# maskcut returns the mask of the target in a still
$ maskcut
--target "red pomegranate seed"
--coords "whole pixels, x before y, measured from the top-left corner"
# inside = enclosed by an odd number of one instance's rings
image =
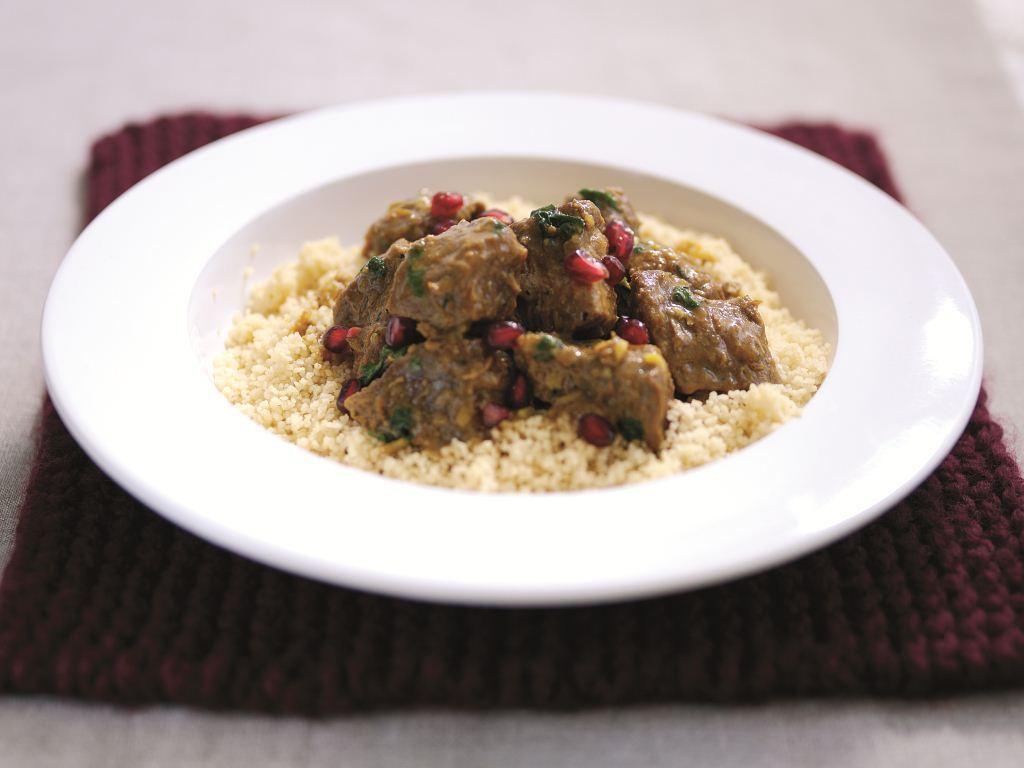
[[[606,447],[614,441],[615,433],[610,423],[602,417],[593,413],[588,413],[581,416],[578,422],[578,435],[587,442],[598,447]]]
[[[501,349],[510,350],[514,348],[517,340],[525,331],[524,327],[518,323],[513,321],[502,321],[492,324],[487,331],[487,342],[489,346],[495,349]]]
[[[347,332],[347,338],[350,340],[358,336],[361,331],[361,327],[357,326],[352,326],[354,327],[349,328]]]
[[[612,286],[617,285],[625,277],[625,269],[621,261],[613,255],[607,255],[602,261],[609,275],[606,281]]]
[[[630,228],[622,222],[617,220],[609,223],[606,227],[604,233],[608,241],[608,253],[625,263],[631,254],[634,246],[635,235]]]
[[[631,344],[636,345],[643,345],[649,343],[649,336],[648,331],[644,323],[638,319],[625,316],[621,316],[616,324],[615,331],[617,335]]]
[[[329,352],[336,353],[342,353],[348,350],[349,346],[347,341],[349,330],[342,326],[336,325],[327,329],[323,335],[322,340],[322,344]]]
[[[359,391],[361,387],[358,379],[353,378],[344,383],[341,388],[337,401],[337,406],[340,412],[347,415],[349,412],[344,404],[347,398]]]
[[[482,409],[482,419],[485,426],[489,428],[495,426],[500,423],[511,415],[510,409],[497,403],[488,403]]]
[[[480,217],[488,217],[496,219],[507,225],[511,225],[513,222],[511,215],[500,209],[489,209],[480,214]]]
[[[600,262],[581,249],[577,249],[567,256],[563,263],[566,270],[574,281],[585,284],[594,283],[609,278],[608,269]]]
[[[429,233],[435,235],[439,235],[446,231],[456,224],[455,220],[451,218],[443,218],[445,219],[440,219],[432,223],[429,228]]]
[[[412,335],[415,331],[415,322],[410,318],[393,315],[389,317],[385,330],[385,342],[389,347],[396,348],[404,346],[411,340]]]
[[[463,206],[464,200],[461,194],[453,192],[437,192],[432,197],[430,213],[433,217],[441,219],[454,217]]]
[[[507,400],[510,407],[517,410],[526,407],[530,401],[530,389],[528,380],[524,374],[520,372],[515,374],[511,385],[508,392]]]

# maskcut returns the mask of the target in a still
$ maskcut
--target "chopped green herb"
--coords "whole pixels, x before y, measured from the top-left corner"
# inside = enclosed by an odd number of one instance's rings
[[[376,439],[384,443],[388,443],[394,441],[396,437],[388,433],[370,429],[366,429],[369,434]]]
[[[411,410],[407,407],[399,407],[394,410],[389,419],[389,424],[392,430],[401,435],[408,435],[412,428],[413,424],[413,419]]]
[[[624,417],[618,421],[618,430],[625,440],[640,440],[644,439],[644,428],[640,421],[636,419],[628,417]]]
[[[364,364],[360,367],[359,374],[360,385],[364,387],[366,386],[381,374],[385,366],[386,362],[383,355],[376,362]]]
[[[421,246],[415,246],[408,251],[406,258],[408,264],[407,275],[407,279],[410,289],[414,296],[420,297],[424,296],[426,291],[424,283],[425,270],[421,267],[417,266],[423,255],[423,250]]]
[[[673,289],[671,296],[672,301],[682,305],[686,308],[692,310],[700,307],[700,301],[694,297],[689,288],[685,286],[678,286]]]
[[[409,365],[410,369],[415,373],[421,373],[423,369],[422,361],[418,354],[414,355],[410,358]]]
[[[620,210],[617,200],[610,194],[602,190],[583,188],[578,191],[584,198],[593,202],[599,206],[607,206],[616,211]]]
[[[548,205],[530,212],[531,217],[536,220],[543,234],[550,237],[558,236],[562,239],[567,239],[573,235],[582,233],[585,227],[585,223],[583,219],[577,216],[560,212],[556,210],[554,205]]]
[[[564,343],[556,337],[549,334],[543,334],[534,347],[534,356],[536,360],[543,362],[549,361],[553,358],[554,350],[564,347]]]
[[[365,364],[359,368],[359,379],[362,387],[366,386],[379,376],[381,375],[390,360],[403,356],[406,352],[408,348],[395,349],[386,345],[384,345],[377,361]]]
[[[372,256],[367,262],[365,266],[368,271],[375,276],[380,277],[387,273],[387,268],[384,260],[377,256]]]
[[[505,229],[506,225],[501,221],[494,219],[493,222],[493,229],[495,232],[499,232]]]
[[[368,433],[375,438],[385,443],[389,443],[404,437],[409,437],[413,424],[413,418],[411,410],[407,407],[403,406],[395,409],[390,416],[387,428],[379,430],[367,429]]]

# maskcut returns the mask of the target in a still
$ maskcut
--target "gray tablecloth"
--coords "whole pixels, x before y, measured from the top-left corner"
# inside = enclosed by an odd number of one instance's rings
[[[30,457],[30,429],[42,389],[37,324],[48,281],[79,226],[79,177],[90,138],[127,120],[182,108],[285,110],[379,96],[470,88],[541,88],[628,96],[753,120],[829,118],[879,130],[911,205],[952,253],[978,300],[986,336],[986,367],[994,410],[1014,432],[1024,421],[1024,363],[1019,352],[1024,306],[1024,122],[974,7],[970,2],[705,2],[559,2],[368,4],[179,1],[165,4],[104,1],[87,4],[0,2],[0,170],[0,551],[0,563],[6,555]],[[384,715],[312,723],[168,709],[128,713],[97,706],[14,698],[0,699],[0,765],[267,765],[275,764],[413,765],[780,765],[965,765],[1011,765],[1024,751],[1024,694],[1006,693],[921,703],[863,701],[774,704],[761,707],[660,707],[559,716],[519,713],[473,716],[432,713]]]

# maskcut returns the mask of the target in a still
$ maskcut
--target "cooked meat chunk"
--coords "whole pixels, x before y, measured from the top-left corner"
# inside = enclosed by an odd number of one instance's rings
[[[385,214],[370,226],[365,236],[363,255],[368,258],[385,252],[392,244],[400,239],[412,241],[417,240],[429,234],[431,226],[437,221],[431,214],[431,195],[425,191],[416,197],[391,203]],[[463,207],[452,218],[456,221],[471,219],[480,214],[484,209],[483,203],[466,197]]]
[[[385,322],[379,321],[362,326],[359,334],[349,340],[353,358],[352,367],[355,376],[359,378],[364,384],[376,377],[382,371],[391,358],[385,352]]]
[[[697,264],[686,254],[652,241],[646,241],[636,245],[629,261],[629,272],[631,276],[647,270],[658,270],[671,273],[686,280],[692,290],[699,292],[709,299],[725,299],[739,296],[741,292],[738,286],[733,283],[721,283],[699,269]]]
[[[510,379],[510,366],[507,355],[490,351],[481,340],[457,338],[431,339],[408,348],[392,362],[380,377],[345,401],[345,405],[354,420],[385,442],[406,437],[412,445],[422,448],[437,448],[455,439],[465,440],[486,434],[487,430],[482,420],[481,409],[489,403],[502,402]]]
[[[410,246],[406,240],[398,240],[382,255],[371,257],[353,280],[341,291],[335,304],[334,323],[349,328],[357,325],[361,330],[359,335],[348,340],[354,354],[354,367],[357,372],[364,366],[374,363],[378,358],[383,342],[384,324],[387,318],[386,304],[396,272]]]
[[[672,380],[665,361],[658,349],[651,345],[632,345],[618,337],[585,345],[566,344],[553,335],[541,333],[528,333],[518,339],[515,356],[518,366],[525,371],[539,398],[577,413],[590,412],[603,416],[627,439],[644,439],[650,448],[658,451],[664,438],[664,425],[668,401],[673,392]]]
[[[607,332],[616,322],[616,299],[614,290],[603,280],[588,283],[573,281],[565,267],[566,259],[579,250],[599,262],[607,255],[607,242],[603,234],[604,221],[596,205],[588,200],[574,199],[556,208],[550,206],[533,212],[530,217],[516,222],[513,226],[516,236],[529,252],[521,283],[522,291],[519,301],[519,314],[527,328],[566,334],[601,334]]]
[[[766,339],[764,326],[756,305],[749,297],[714,299],[702,294],[687,280],[665,271],[647,270],[631,275],[631,293],[639,317],[646,325],[653,341],[665,356],[678,392],[685,395],[708,391],[724,392],[747,388],[753,384],[778,381],[778,374]]]
[[[576,195],[568,197],[566,203],[575,198],[583,198],[589,200],[597,205],[604,219],[606,225],[612,221],[619,220],[626,224],[634,233],[638,232],[640,225],[640,220],[629,198],[620,187],[606,187],[595,189],[581,189]]]
[[[510,227],[495,219],[484,217],[471,222],[463,222],[436,236],[429,236],[412,244],[397,270],[388,303],[389,313],[418,320],[420,331],[427,335],[464,329],[474,322],[505,319],[513,317],[520,288],[517,277],[522,271],[527,251],[517,240]]]
[[[395,243],[382,255],[371,257],[355,277],[340,293],[335,303],[334,312],[334,323],[350,327],[354,325],[362,326],[386,318],[386,304],[396,272],[410,246],[407,241],[402,240]]]

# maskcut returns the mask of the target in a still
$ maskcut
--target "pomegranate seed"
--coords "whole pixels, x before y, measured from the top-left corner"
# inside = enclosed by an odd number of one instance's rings
[[[354,327],[349,328],[347,332],[347,339],[351,340],[359,335],[361,331],[361,327],[357,326],[352,326]]]
[[[433,222],[429,228],[429,233],[435,235],[439,235],[446,231],[456,224],[455,220],[451,218],[444,218]]]
[[[649,335],[645,324],[639,319],[621,316],[616,324],[615,331],[617,335],[631,344],[636,345],[643,345],[649,343]]]
[[[581,416],[578,422],[578,435],[587,442],[598,447],[606,447],[614,441],[615,433],[610,423],[602,417],[593,413],[588,413]]]
[[[594,283],[609,278],[608,269],[600,262],[581,249],[577,249],[565,258],[563,263],[566,270],[574,281],[585,284]]]
[[[489,209],[480,214],[480,217],[488,217],[493,218],[507,225],[511,225],[513,222],[511,215],[500,209]]]
[[[507,400],[510,407],[517,410],[526,407],[531,400],[529,382],[524,373],[516,373],[508,392]]]
[[[611,285],[616,285],[621,282],[625,275],[625,269],[621,261],[613,255],[607,255],[602,261],[609,275],[606,281]]]
[[[322,344],[329,352],[336,353],[343,353],[349,349],[347,338],[349,330],[342,326],[336,325],[327,329],[322,338]]]
[[[343,384],[337,399],[337,406],[340,412],[347,415],[349,412],[344,404],[347,398],[359,391],[361,387],[358,379],[353,378]]]
[[[437,192],[432,197],[430,213],[433,217],[442,219],[454,217],[463,206],[464,200],[461,194],[453,192]]]
[[[385,342],[389,347],[396,348],[404,346],[411,340],[412,335],[415,331],[415,322],[410,318],[398,316],[390,316],[387,322],[385,330]]]
[[[487,331],[487,342],[489,346],[495,349],[501,349],[510,350],[514,348],[517,340],[525,331],[524,327],[518,323],[513,321],[502,321],[492,324]]]
[[[604,233],[608,241],[608,253],[625,263],[633,251],[635,237],[632,230],[622,222],[617,220],[609,223],[606,227]]]
[[[511,415],[510,409],[497,403],[488,403],[482,409],[482,419],[485,426],[489,428],[495,426],[500,423]]]

